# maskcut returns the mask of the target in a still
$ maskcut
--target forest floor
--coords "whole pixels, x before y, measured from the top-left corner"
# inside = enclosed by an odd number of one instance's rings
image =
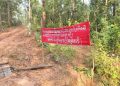
[[[75,65],[80,67],[84,67],[84,61],[86,57],[90,55],[90,47],[77,47],[78,50],[77,51],[79,52],[76,58],[70,63],[63,64],[61,63],[57,63],[52,60],[49,55],[45,55],[44,60],[45,58],[45,64],[52,64],[53,66],[53,67],[45,69],[41,69],[28,71],[14,72],[10,75],[6,77],[2,78],[0,78],[0,86],[91,86],[91,80],[83,73],[82,72],[78,73],[73,69],[73,65]],[[41,54],[42,49],[37,45],[35,39],[34,34],[30,35],[32,36],[27,36],[27,30],[23,27],[14,27],[14,29],[12,29],[12,28],[7,31],[3,32],[0,32],[0,61],[6,59],[9,61],[9,65],[19,68],[33,66],[31,65],[36,65],[43,64],[43,59]],[[72,62],[72,65],[71,64]]]

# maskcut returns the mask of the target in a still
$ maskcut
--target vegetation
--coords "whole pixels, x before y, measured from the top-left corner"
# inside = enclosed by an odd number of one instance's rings
[[[17,25],[21,23],[19,20],[19,15],[18,14],[20,13],[19,8],[19,4],[21,4],[21,0],[0,0],[0,27],[3,31],[6,27],[14,25]]]
[[[95,60],[95,65],[94,69],[95,77],[97,80],[97,81],[101,83],[101,85],[108,86],[113,86],[114,85],[115,86],[119,86],[120,82],[119,83],[120,77],[120,73],[119,64],[120,60],[117,58],[113,57],[109,57],[106,53],[105,51],[101,50],[97,50],[96,52],[95,50],[92,56]]]
[[[63,63],[67,62],[66,63],[72,60],[73,60],[73,59],[75,56],[75,50],[69,46],[65,46],[55,45],[49,45],[48,48],[48,52],[52,54],[51,55],[54,60],[54,61]]]
[[[90,50],[92,51],[91,55],[88,60],[89,62],[88,64],[87,62],[88,68],[83,69],[83,70],[84,71],[88,71],[92,69],[93,62],[93,58],[95,63],[94,68],[94,78],[99,82],[103,84],[100,86],[119,86],[120,84],[120,68],[119,70],[120,62],[120,0],[90,0],[89,4],[85,4],[85,0],[41,0],[44,2],[44,6],[39,0],[0,0],[0,30],[5,28],[3,27],[6,27],[16,25],[20,25],[21,23],[27,26],[28,26],[29,30],[35,31],[35,37],[37,42],[41,47],[41,41],[39,38],[40,36],[39,31],[40,33],[40,28],[44,26],[41,25],[41,21],[45,20],[44,22],[45,26],[43,27],[60,27],[70,25],[81,22],[82,21],[90,21],[91,23],[91,40],[94,44],[93,48]],[[53,57],[55,61],[62,61],[60,60],[64,58],[65,61],[70,59],[74,57],[75,53],[75,51],[73,48],[59,45],[54,45],[54,46],[44,44],[46,45],[49,52],[50,53],[52,53],[52,57]],[[81,69],[77,67],[74,69],[78,71],[80,70],[81,71],[82,69]],[[22,7],[21,9],[19,8]]]

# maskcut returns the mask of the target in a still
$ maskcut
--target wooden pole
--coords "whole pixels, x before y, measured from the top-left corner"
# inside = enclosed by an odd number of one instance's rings
[[[92,63],[93,65],[91,72],[92,74],[91,82],[91,86],[94,86],[93,82],[94,84],[94,73],[95,63],[95,59],[94,57],[92,62],[94,63]]]

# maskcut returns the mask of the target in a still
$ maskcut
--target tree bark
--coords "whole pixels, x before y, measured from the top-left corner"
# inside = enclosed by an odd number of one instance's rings
[[[76,0],[71,0],[72,8],[72,17],[74,18],[76,10]]]
[[[31,0],[29,0],[29,4],[28,15],[29,16],[28,19],[28,35],[31,35],[31,18],[32,20],[31,12],[32,14],[31,9]]]
[[[0,15],[0,28],[2,24],[1,12]]]
[[[43,9],[42,13],[41,24],[42,28],[46,26],[46,18],[45,5],[45,0],[42,0],[42,11]]]
[[[106,6],[108,4],[108,0],[106,0],[105,3]]]
[[[8,18],[8,25],[11,26],[11,23],[10,20],[11,22],[10,17],[10,2],[8,0],[7,5],[7,10],[8,14],[7,12]]]
[[[116,14],[116,5],[114,1],[113,6],[113,16],[117,15]]]
[[[2,23],[2,14],[0,11],[0,27],[1,27]],[[1,12],[1,7],[0,5],[0,10]]]
[[[32,17],[31,14],[31,1],[29,0],[29,22],[30,22]]]

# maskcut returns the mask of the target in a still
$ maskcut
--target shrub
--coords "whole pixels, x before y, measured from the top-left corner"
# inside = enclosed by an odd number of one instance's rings
[[[118,26],[116,25],[110,24],[112,25],[110,25],[105,29],[104,29],[100,32],[102,32],[102,39],[101,37],[102,44],[104,47],[105,48],[106,48],[108,52],[112,54],[116,54],[117,55],[115,56],[120,55],[119,53],[120,51],[120,30]]]
[[[95,61],[95,67],[94,72],[95,76],[94,77],[105,86],[119,86],[120,84],[120,80],[119,82],[120,78],[120,71],[119,66],[118,68],[120,61],[118,58],[114,58],[110,57],[106,54],[107,53],[101,50],[94,50],[94,52],[92,52],[92,59],[96,60]]]
[[[50,53],[51,53],[54,60],[60,62],[64,62],[67,61],[65,62],[72,60],[73,58],[74,56],[75,58],[75,50],[69,46],[55,45],[49,45],[47,48],[49,52]]]

